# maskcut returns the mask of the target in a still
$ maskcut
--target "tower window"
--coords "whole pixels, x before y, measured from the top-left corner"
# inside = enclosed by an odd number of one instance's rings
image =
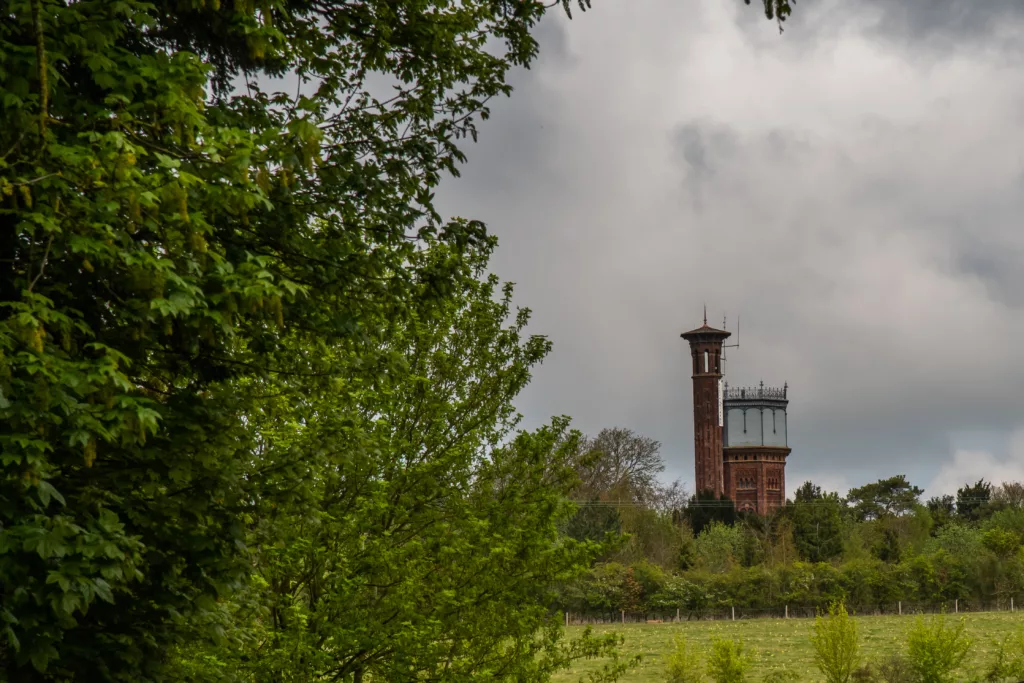
[[[709,352],[705,349],[704,356],[704,371],[705,373],[709,372]]]

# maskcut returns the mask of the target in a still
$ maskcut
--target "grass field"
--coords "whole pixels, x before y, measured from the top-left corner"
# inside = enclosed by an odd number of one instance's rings
[[[812,648],[809,638],[814,623],[812,619],[750,619],[734,621],[701,621],[658,624],[633,624],[598,626],[593,627],[596,633],[618,632],[626,639],[622,651],[628,655],[642,655],[641,663],[621,679],[625,683],[650,683],[664,681],[665,660],[672,650],[675,636],[683,635],[693,647],[706,651],[713,638],[730,638],[742,641],[753,659],[753,668],[747,680],[756,683],[773,669],[786,669],[799,676],[798,682],[820,681],[821,677],[814,665]],[[993,641],[1024,625],[1024,614],[1018,613],[986,613],[966,615],[967,631],[974,642],[961,680],[970,680],[991,661],[994,648]],[[856,617],[864,656],[867,661],[876,661],[890,654],[903,651],[906,630],[913,622],[913,616]],[[576,682],[588,671],[600,668],[599,660],[580,662],[574,669],[555,678],[560,683]],[[583,627],[569,627],[569,635],[580,632]]]

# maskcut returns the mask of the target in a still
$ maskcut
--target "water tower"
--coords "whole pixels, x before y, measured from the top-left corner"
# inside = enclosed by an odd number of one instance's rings
[[[765,387],[763,382],[755,388],[729,388],[723,377],[723,346],[732,333],[708,326],[705,308],[704,325],[681,335],[690,345],[692,368],[694,435],[695,493],[712,493],[718,497],[725,495],[735,503],[737,510],[753,512],[763,515],[785,504],[785,464],[789,454],[787,425],[788,385],[781,388]]]
[[[740,511],[754,511],[763,515],[785,504],[785,463],[789,454],[787,425],[788,385],[781,388],[766,387],[763,382],[756,388],[731,388],[725,385],[723,400],[725,419],[725,429],[723,455],[724,483],[727,495]]]

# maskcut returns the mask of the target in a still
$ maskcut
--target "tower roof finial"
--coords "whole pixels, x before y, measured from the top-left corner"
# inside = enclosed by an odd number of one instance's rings
[[[704,317],[703,322],[706,327],[707,324],[707,317],[706,302],[704,305]]]

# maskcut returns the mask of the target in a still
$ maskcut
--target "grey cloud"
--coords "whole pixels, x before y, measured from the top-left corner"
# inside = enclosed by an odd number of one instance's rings
[[[1024,237],[1017,228],[1024,204],[1022,168],[1024,81],[999,52],[977,47],[987,24],[961,25],[955,13],[933,15],[927,31],[879,39],[876,19],[882,5],[847,10],[849,26],[829,25],[831,4],[801,5],[782,38],[754,10],[709,1],[688,6],[661,0],[642,12],[606,2],[574,21],[546,23],[538,66],[517,74],[513,98],[496,104],[461,178],[441,188],[444,211],[484,219],[501,239],[493,270],[518,284],[517,301],[534,309],[533,331],[549,335],[555,349],[519,403],[529,425],[565,412],[586,432],[620,424],[662,441],[670,475],[692,480],[692,426],[687,351],[678,333],[699,323],[703,302],[713,322],[742,315],[741,348],[730,350],[725,370],[731,384],[791,384],[789,484],[808,476],[852,485],[902,471],[925,487],[959,449],[990,449],[1024,424],[1024,313],[1022,309]],[[926,35],[956,36],[957,55],[935,53]]]
[[[1024,18],[1024,5],[1018,0],[988,0],[981,2],[970,0],[902,0],[895,2],[888,0],[868,0],[864,9],[877,11],[877,21],[871,29],[884,37],[895,40],[933,43],[936,47],[953,47],[967,42],[991,40],[993,36],[1010,25],[1019,24]]]
[[[1024,248],[1015,245],[1006,247],[969,241],[957,253],[957,265],[962,273],[979,278],[985,285],[991,297],[996,301],[1008,307],[1016,309],[1024,308]]]

